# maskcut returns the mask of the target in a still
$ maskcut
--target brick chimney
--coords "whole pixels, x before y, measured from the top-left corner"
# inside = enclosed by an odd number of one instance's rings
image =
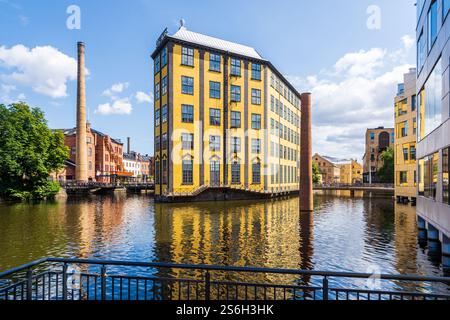
[[[311,93],[303,93],[301,96],[301,137],[300,168],[300,212],[311,212],[314,210],[313,201],[313,190],[312,167],[312,125],[311,102]]]
[[[86,182],[88,179],[88,175],[87,168],[88,170],[87,149],[87,137],[86,130],[87,132],[86,109],[86,97],[85,74],[85,46],[83,42],[78,42],[78,70],[77,101],[76,146],[76,182]]]

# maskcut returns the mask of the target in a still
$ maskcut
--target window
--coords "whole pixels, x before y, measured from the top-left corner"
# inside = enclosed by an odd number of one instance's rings
[[[261,166],[259,162],[258,163],[254,163],[252,166],[252,183],[255,184],[260,184],[261,182]]]
[[[259,105],[261,105],[261,90],[257,89],[252,89],[252,104]]]
[[[216,152],[220,151],[220,136],[212,136],[214,135],[210,136],[209,143],[210,147],[210,151]]]
[[[417,44],[417,52],[418,72],[420,72],[424,64],[426,57],[426,42],[425,37],[423,31],[422,32],[419,37]]]
[[[252,79],[255,80],[261,80],[261,66],[260,64],[252,63]]]
[[[408,148],[403,148],[403,157],[405,162],[409,160],[409,152]]]
[[[167,93],[167,76],[165,76],[164,78],[163,76],[162,83],[162,95],[168,94]]]
[[[436,40],[438,31],[437,14],[438,1],[433,1],[431,5],[429,10],[427,19],[428,29],[428,51],[430,51]]]
[[[92,153],[92,148],[90,148],[92,147],[88,148],[88,156],[91,157],[93,152]]]
[[[211,53],[210,56],[210,71],[220,72],[221,68],[220,69],[221,57],[220,55]]]
[[[167,184],[168,179],[166,178],[168,178],[167,161],[168,160],[162,160],[162,184]]]
[[[418,131],[419,141],[425,137],[438,127],[441,123],[442,111],[442,75],[441,58],[434,68],[425,84],[425,89],[420,92],[419,99],[420,112],[419,121],[419,133]]]
[[[162,135],[162,149],[165,150],[167,149],[168,145],[168,137],[167,133],[166,133]]]
[[[241,75],[241,60],[233,58],[231,58],[231,76],[236,76],[240,77]]]
[[[155,59],[154,66],[154,71],[156,75],[160,70],[160,56],[158,55]]]
[[[162,122],[165,123],[166,123],[168,118],[168,114],[167,114],[168,112],[167,105],[164,105],[162,108]]]
[[[166,66],[167,64],[167,47],[163,49],[161,55],[161,61],[162,67]]]
[[[398,134],[397,132],[398,138],[400,138],[407,137],[408,133],[408,121],[405,121],[398,124]]]
[[[450,187],[449,177],[450,159],[450,148],[447,148],[443,150],[443,197],[443,202],[450,205],[450,193],[449,195]]]
[[[411,161],[415,161],[416,159],[416,147],[414,146],[410,146],[410,159]]]
[[[231,114],[231,128],[241,128],[241,112],[236,111],[232,111]]]
[[[232,165],[232,184],[240,184],[240,163],[238,162],[233,162]]]
[[[155,139],[155,149],[158,153],[160,151],[161,147],[161,145],[160,136],[156,136]]]
[[[375,140],[375,133],[371,132],[370,135],[370,140],[373,141]]]
[[[191,48],[183,47],[182,50],[182,65],[189,66],[194,66],[194,50]]]
[[[231,102],[240,102],[241,100],[241,87],[239,86],[231,85]]]
[[[260,130],[261,128],[261,115],[257,114],[252,114],[252,129],[256,130]]]
[[[155,125],[157,128],[160,124],[160,109],[157,109],[155,112]]]
[[[275,108],[275,99],[273,95],[271,95],[271,111],[274,112]]]
[[[252,139],[252,153],[256,154],[260,154],[261,150],[261,140],[259,139]]]
[[[194,148],[194,144],[193,139],[194,141],[194,136],[193,134],[183,133],[181,138],[182,142],[182,150],[193,150]]]
[[[221,124],[221,113],[220,109],[218,109],[210,108],[210,125],[213,126],[220,126]]]
[[[183,103],[182,108],[182,122],[187,123],[193,123],[194,119],[194,107],[191,105],[184,105]]]
[[[155,180],[156,184],[160,184],[160,163],[159,161],[155,161]]]
[[[193,95],[194,87],[194,80],[192,77],[182,76],[182,93],[185,94]]]
[[[416,111],[417,107],[417,96],[415,95],[413,95],[411,99],[411,108],[412,112]]]
[[[399,175],[398,179],[399,179],[398,181],[399,185],[403,185],[407,184],[407,172],[405,171],[401,171],[400,173],[399,171]]]
[[[191,160],[183,160],[182,163],[182,176],[183,184],[193,184],[193,161]]]
[[[156,85],[155,83],[155,100],[159,100],[160,98],[160,86],[158,82]]]
[[[216,82],[210,81],[210,98],[219,99],[220,99],[221,93],[221,86],[220,82]]]
[[[443,14],[442,15],[443,19],[442,20],[444,23],[444,19],[445,21],[447,15],[450,10],[450,0],[443,0],[442,5]]]
[[[239,153],[241,150],[241,139],[238,137],[232,137],[232,141],[231,152],[234,153]]]
[[[419,160],[419,194],[428,198],[436,199],[436,195],[438,178],[439,153],[435,153],[435,154],[424,158],[424,159]]]

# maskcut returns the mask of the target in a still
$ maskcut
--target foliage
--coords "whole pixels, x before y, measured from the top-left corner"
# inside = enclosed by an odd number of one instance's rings
[[[52,132],[48,127],[42,111],[37,108],[30,108],[26,103],[16,103],[9,106],[0,104],[0,196],[7,199],[17,200],[34,199],[42,199],[53,196],[60,190],[57,183],[49,181],[50,174],[64,168],[64,162],[68,157],[69,153],[68,149],[64,144],[64,135],[60,131]]]
[[[381,154],[381,158],[383,162],[383,166],[378,170],[377,174],[380,179],[380,182],[385,183],[394,183],[394,150],[393,148],[389,148]]]
[[[314,184],[318,184],[320,181],[320,172],[319,167],[317,163],[313,163],[313,182]]]

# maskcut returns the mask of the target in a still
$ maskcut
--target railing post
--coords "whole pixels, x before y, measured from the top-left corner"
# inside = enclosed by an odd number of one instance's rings
[[[327,277],[326,275],[323,279],[323,300],[327,301],[328,299],[329,301],[329,282]]]
[[[27,301],[31,301],[32,299],[32,286],[33,276],[33,272],[31,268],[30,267],[27,271],[26,275],[27,279],[27,288],[26,297]]]
[[[106,266],[104,265],[102,265],[101,270],[101,300],[106,300],[106,276],[107,278],[106,271]]]
[[[210,284],[211,277],[210,279],[210,274],[209,270],[206,271],[205,280],[205,300],[209,301],[210,299],[210,294],[211,288],[210,289],[211,282]]]
[[[62,283],[63,299],[64,301],[67,300],[67,282],[68,278],[67,271],[68,267],[67,263],[64,263],[63,268],[63,285]]]

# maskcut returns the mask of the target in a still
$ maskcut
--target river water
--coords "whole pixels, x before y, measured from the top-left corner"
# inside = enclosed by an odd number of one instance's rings
[[[439,260],[427,251],[427,247],[419,244],[415,208],[403,205],[396,205],[390,197],[354,198],[344,192],[337,194],[315,194],[315,214],[299,214],[297,198],[273,201],[252,201],[176,204],[155,204],[150,196],[136,195],[94,196],[88,199],[34,204],[0,205],[0,271],[4,270],[44,257],[67,257],[222,265],[363,272],[378,270],[382,273],[393,274],[443,275]]]

